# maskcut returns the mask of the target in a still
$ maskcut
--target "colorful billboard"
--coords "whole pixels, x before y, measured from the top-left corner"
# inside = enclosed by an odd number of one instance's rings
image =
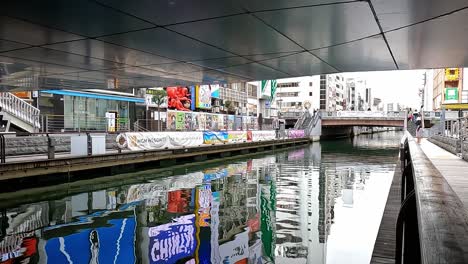
[[[211,96],[212,98],[216,98],[219,99],[220,97],[220,93],[219,89],[220,89],[219,85],[215,84],[216,85],[211,85]]]
[[[170,130],[176,130],[176,119],[177,113],[175,112],[167,112],[167,129]]]
[[[196,86],[196,107],[202,109],[211,109],[211,90],[209,85],[198,85],[200,86]]]
[[[148,232],[149,240],[149,263],[152,264],[166,263],[170,264],[175,263],[179,260],[194,255],[196,249],[195,226],[195,214],[191,214],[175,218],[172,223],[171,223],[149,228]]]
[[[203,131],[203,136],[204,144],[211,144],[224,143],[228,142],[228,132],[224,131],[215,132],[213,131],[205,131],[204,133]]]
[[[177,112],[176,119],[176,130],[181,130],[185,129],[185,113],[181,112]]]
[[[191,101],[192,95],[191,97],[190,91],[188,87],[167,87],[166,89],[168,100],[168,109],[174,109],[182,111],[189,111],[192,105]]]

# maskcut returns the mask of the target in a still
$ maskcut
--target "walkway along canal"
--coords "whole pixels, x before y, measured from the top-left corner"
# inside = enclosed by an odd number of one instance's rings
[[[139,171],[99,178],[68,182],[50,186],[36,187],[0,194],[0,243],[1,261],[9,263],[27,260],[32,263],[99,263],[239,263],[369,263],[396,163],[401,133],[392,131],[346,139],[319,142],[287,149],[259,153],[249,157],[230,158],[220,162],[177,164],[171,167]]]

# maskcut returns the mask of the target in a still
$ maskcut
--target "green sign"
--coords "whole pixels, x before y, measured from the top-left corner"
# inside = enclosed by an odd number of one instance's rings
[[[445,89],[445,101],[458,101],[458,88],[454,87],[450,87]]]

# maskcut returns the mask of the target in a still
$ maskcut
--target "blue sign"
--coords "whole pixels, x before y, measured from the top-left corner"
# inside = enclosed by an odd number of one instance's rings
[[[196,91],[195,86],[191,86],[189,87],[191,98],[191,104],[190,108],[193,112],[195,110],[196,106],[196,100],[195,96]]]
[[[174,264],[180,259],[194,255],[196,249],[195,224],[195,214],[190,214],[174,219],[174,222],[150,228],[148,232],[149,240],[149,264],[163,263]]]

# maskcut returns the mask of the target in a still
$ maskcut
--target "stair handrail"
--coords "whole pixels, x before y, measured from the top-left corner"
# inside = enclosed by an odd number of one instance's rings
[[[35,128],[40,128],[39,115],[40,117],[40,110],[37,108],[11,93],[7,92],[0,92],[0,106],[2,110],[30,124]]]
[[[314,128],[318,123],[318,122],[321,118],[321,112],[317,111],[313,117],[312,116],[312,120],[304,130],[305,130],[305,134],[308,136],[310,136],[311,133]]]

